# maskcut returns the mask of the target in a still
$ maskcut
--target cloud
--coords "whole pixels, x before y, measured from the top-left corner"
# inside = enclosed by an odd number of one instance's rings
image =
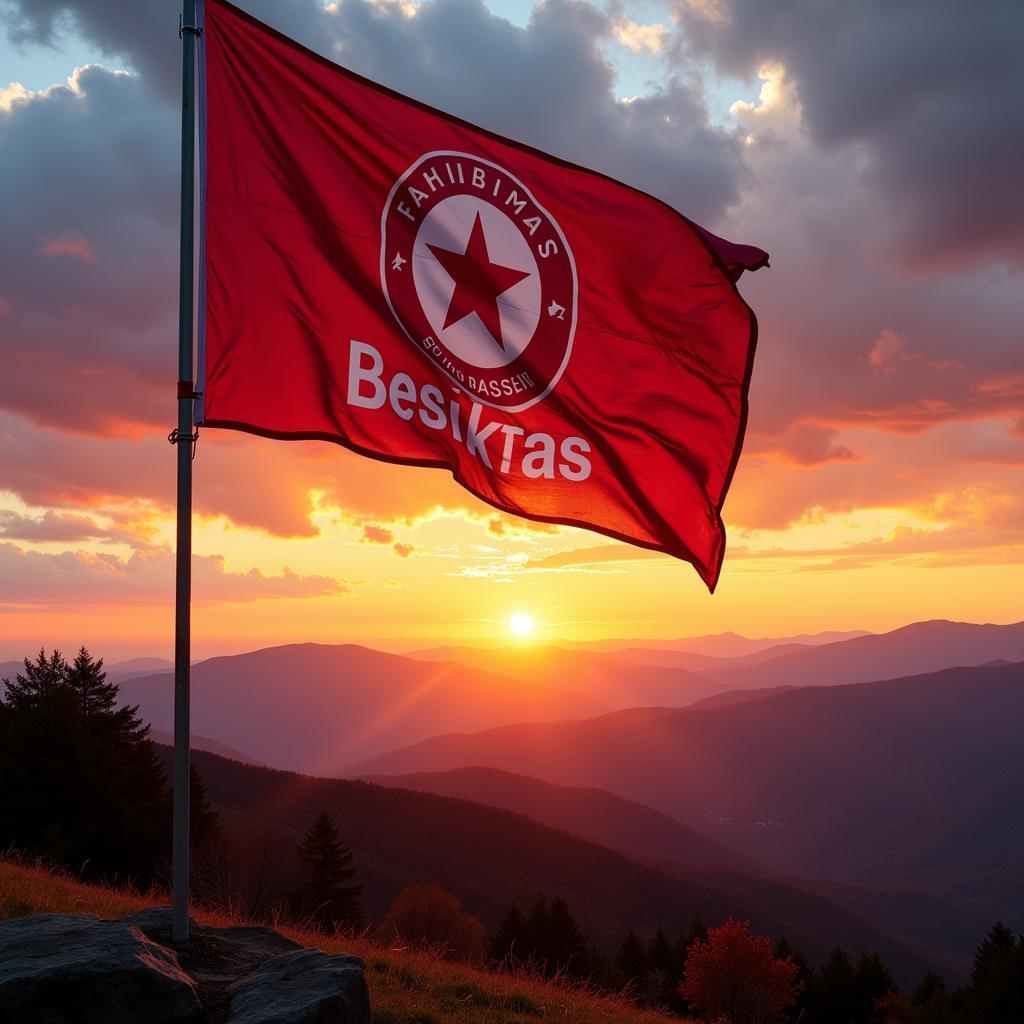
[[[363,535],[361,539],[364,543],[379,544],[391,544],[394,538],[392,531],[382,526],[370,523],[366,523],[363,528]]]
[[[801,423],[790,429],[775,450],[785,459],[799,466],[816,466],[829,462],[847,462],[854,461],[858,458],[851,448],[845,445],[835,443],[836,430],[811,423]]]
[[[70,232],[58,236],[42,244],[38,250],[40,254],[52,258],[66,256],[88,265],[95,263],[97,258],[94,245],[83,235],[76,232]]]
[[[640,24],[624,16],[613,21],[612,30],[614,38],[623,46],[635,53],[647,52],[653,54],[661,52],[666,40],[669,30],[667,26],[658,23],[650,24]]]
[[[0,112],[9,112],[15,103],[25,100],[29,94],[21,82],[13,82],[6,86],[0,88]]]
[[[168,603],[173,592],[174,560],[170,552],[160,549],[133,553],[127,560],[113,554],[74,551],[52,554],[23,549],[11,543],[0,543],[0,604],[15,606],[49,605],[63,607],[81,603],[123,606]],[[220,556],[193,556],[193,602],[200,604],[343,595],[350,591],[349,583],[329,576],[301,576],[286,567],[278,574],[265,574],[256,568],[246,572],[229,571]]]
[[[889,373],[893,372],[895,366],[905,363],[907,359],[907,337],[898,334],[890,328],[885,328],[874,341],[868,356],[868,361],[874,372]]]
[[[807,132],[816,146],[861,160],[861,180],[881,199],[890,245],[904,259],[916,265],[960,265],[976,261],[1009,260],[1024,265],[1024,213],[1012,168],[1020,164],[1020,125],[1024,120],[1024,94],[1019,85],[1019,40],[1024,29],[1024,7],[1015,0],[994,0],[979,7],[954,0],[910,0],[896,5],[879,0],[822,7],[812,0],[766,5],[757,0],[724,0],[711,6],[683,1],[675,4],[684,46],[691,52],[710,55],[722,71],[746,77],[766,63],[781,64],[794,83]]]
[[[395,556],[399,558],[406,559],[417,553],[419,550],[415,544],[404,542],[395,542],[392,547],[392,551]]]
[[[612,562],[627,562],[666,557],[660,553],[619,543],[612,543],[565,550],[530,560],[529,567],[533,569],[558,569],[594,565]]]
[[[1020,92],[1006,62],[1020,8],[995,0],[982,17],[959,4],[844,5],[823,21],[807,2],[768,6],[745,0],[694,0],[677,6],[679,46],[662,36],[658,83],[629,103],[618,102],[608,43],[625,34],[644,50],[644,27],[586,3],[546,0],[523,29],[491,14],[476,0],[427,0],[411,18],[405,5],[357,0],[248,0],[246,8],[336,60],[471,120],[628,180],[724,233],[771,249],[772,269],[744,279],[742,289],[761,323],[747,445],[725,513],[729,525],[782,529],[809,514],[925,500],[953,483],[1019,489],[1019,425],[1024,419],[1018,336],[1022,223],[1011,174]],[[109,68],[82,67],[63,85],[33,93],[12,85],[0,92],[0,176],[19,202],[0,204],[0,338],[6,361],[0,380],[0,481],[36,511],[7,528],[74,533],[80,515],[143,546],[174,501],[173,455],[165,439],[174,417],[172,368],[176,333],[179,52],[167,42],[177,17],[162,0],[20,0],[8,4],[7,30],[28,45],[59,43],[64,22],[108,55]],[[315,493],[347,511],[352,527],[399,531],[445,510],[505,541],[532,542],[567,531],[499,515],[477,504],[442,471],[391,467],[316,442],[288,443],[204,430],[196,463],[196,513],[282,537],[317,537]],[[759,94],[734,104],[731,128],[709,122],[693,54],[752,81]]]
[[[78,514],[47,510],[40,516],[25,515],[8,510],[0,509],[0,537],[33,542],[52,541],[81,541],[105,536],[108,531],[96,523],[91,517]]]
[[[177,277],[176,234],[178,177],[174,110],[147,99],[138,78],[93,66],[78,69],[67,84],[32,94],[0,115],[0,179],[17,200],[0,205],[3,288],[12,311],[2,319],[6,370],[0,377],[0,406],[41,423],[99,435],[135,430],[156,420],[159,394],[174,350]]]

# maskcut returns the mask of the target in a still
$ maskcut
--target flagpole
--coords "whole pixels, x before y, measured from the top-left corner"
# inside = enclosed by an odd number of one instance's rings
[[[182,112],[178,379],[177,388],[178,422],[169,439],[176,445],[177,465],[175,634],[172,880],[172,941],[177,944],[188,942],[190,765],[190,640],[192,465],[195,437],[193,433],[193,290],[194,254],[195,58],[197,32],[195,0],[183,0],[180,30],[182,41]]]

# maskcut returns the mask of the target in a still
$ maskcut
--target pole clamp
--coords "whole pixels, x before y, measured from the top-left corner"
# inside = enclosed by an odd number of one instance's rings
[[[190,443],[192,446],[191,456],[194,461],[199,437],[199,431],[196,427],[192,433],[175,428],[168,434],[168,442],[173,445],[184,443]]]
[[[202,29],[195,25],[184,25],[182,17],[179,13],[179,38],[182,38],[185,33],[191,34],[199,38],[202,34]]]

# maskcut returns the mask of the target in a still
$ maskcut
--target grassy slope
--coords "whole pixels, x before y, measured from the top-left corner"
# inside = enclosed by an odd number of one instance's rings
[[[374,1024],[524,1024],[542,1019],[581,1024],[664,1024],[672,1018],[638,1009],[628,1003],[521,976],[488,972],[414,953],[385,948],[363,939],[335,939],[319,933],[282,926],[279,931],[296,941],[331,952],[350,952],[361,956],[366,962]],[[118,918],[167,901],[163,895],[143,896],[129,891],[89,885],[35,866],[0,860],[0,919],[39,913],[94,913],[105,918]],[[219,926],[240,923],[196,909],[195,917],[203,923]]]

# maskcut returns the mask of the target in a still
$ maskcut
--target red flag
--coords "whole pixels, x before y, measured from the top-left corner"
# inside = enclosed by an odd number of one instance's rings
[[[448,468],[461,485],[502,511],[536,520],[578,526],[690,561],[713,591],[726,545],[721,508],[740,453],[756,332],[755,319],[733,285],[740,272],[766,264],[765,252],[719,240],[661,202],[624,184],[481,129],[365,80],[296,44],[223,0],[207,0],[202,48],[205,60],[205,375],[200,422],[285,439],[320,438],[387,461]]]

